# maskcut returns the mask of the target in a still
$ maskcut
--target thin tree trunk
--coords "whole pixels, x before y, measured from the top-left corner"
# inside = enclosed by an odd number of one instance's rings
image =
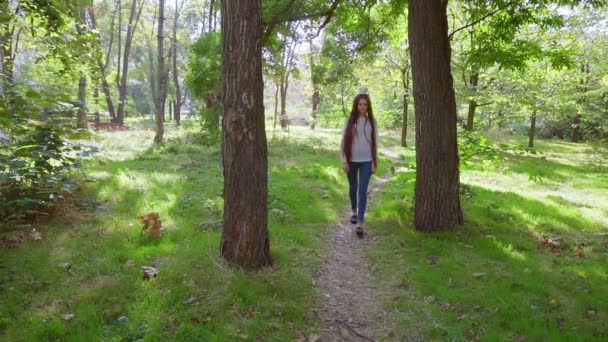
[[[86,96],[87,94],[87,77],[84,72],[81,71],[78,86],[78,99],[80,107],[78,108],[77,115],[77,127],[83,129],[87,128]],[[85,7],[78,8],[79,16],[81,22],[76,22],[76,29],[78,33],[81,38],[85,33],[85,26],[86,22],[85,11]]]
[[[117,115],[117,124],[123,125],[124,123],[126,98],[127,92],[128,73],[130,52],[135,29],[143,8],[144,3],[143,0],[140,7],[137,11],[137,0],[132,0],[132,4],[130,13],[129,22],[125,39],[125,43],[122,64],[122,70],[119,91],[119,101]]]
[[[179,16],[179,11],[182,7],[178,7],[178,0],[175,0],[175,14],[173,30],[173,43],[172,48],[173,52],[173,80],[175,88],[175,94],[174,115],[174,119],[177,125],[180,125],[181,115],[181,106],[182,102],[181,93],[181,88],[179,82],[179,78],[177,60],[177,31]]]
[[[277,83],[276,87],[275,96],[275,100],[274,117],[273,130],[276,130],[278,118],[278,113],[279,95],[279,86]]]
[[[99,105],[99,88],[96,86],[94,89],[94,94],[93,94],[95,106],[96,107],[95,114],[95,130],[98,131],[99,131],[100,125],[100,115],[98,107]]]
[[[311,129],[314,130],[316,126],[318,113],[317,112],[318,106],[320,102],[320,94],[317,82],[315,77],[313,76],[311,79],[313,87],[312,102],[312,111],[311,118],[312,116]],[[310,71],[312,76],[314,71],[314,57],[313,42],[312,37],[309,39],[310,53]]]
[[[98,54],[96,61],[99,69],[99,76],[101,80],[102,90],[104,94],[108,111],[110,115],[112,123],[116,121],[116,113],[112,99],[111,94],[110,85],[107,80],[105,71],[108,63],[104,64],[100,55]],[[97,30],[95,10],[92,5],[88,10],[91,23],[91,28],[95,31]],[[98,32],[96,39],[99,52],[101,49],[101,38]],[[111,39],[110,44],[107,56],[109,56],[111,49],[112,43]],[[112,22],[113,25],[113,19]]]
[[[87,128],[87,122],[86,101],[86,97],[87,77],[81,71],[81,76],[79,80],[78,93],[78,99],[80,107],[78,108],[77,115],[77,128]]]
[[[117,58],[116,83],[117,88],[120,89],[121,87],[121,80],[120,76],[121,70],[122,46],[122,0],[118,0],[118,26],[117,45],[118,49],[117,54]],[[132,1],[135,2],[135,0]]]
[[[262,62],[262,20],[261,1],[241,0],[225,0],[221,2],[222,16],[221,27],[223,47],[223,101],[224,123],[223,136],[225,140],[224,155],[224,223],[220,251],[223,258],[246,269],[259,269],[272,264],[268,231],[267,158],[267,143],[264,125]]]
[[[474,94],[468,102],[468,110],[467,123],[465,127],[466,131],[473,131],[474,127],[474,121],[476,110],[478,104]],[[471,76],[470,81],[470,87],[475,95],[477,90],[479,75],[478,71],[474,71]]]
[[[408,74],[407,72],[408,70],[404,68],[401,72],[402,72],[403,97],[403,106],[402,121],[401,144],[402,147],[407,147],[407,139],[408,117],[408,104],[409,106],[408,96],[409,88],[407,80]]]
[[[536,128],[537,110],[534,110],[533,113],[530,118],[530,128],[528,133],[529,137],[528,148],[534,148],[534,141],[536,130]]]
[[[163,121],[164,123],[164,100],[166,93],[165,89],[166,85],[166,74],[164,68],[164,14],[164,0],[159,0],[159,11],[157,35],[157,43],[158,67],[157,69],[158,83],[155,118],[156,126],[156,134],[154,140],[155,143],[162,143],[164,132]]]
[[[413,75],[413,83],[416,119],[416,159],[415,210],[414,224],[416,229],[422,231],[439,231],[451,229],[464,222],[459,197],[459,160],[457,146],[457,116],[452,74],[450,68],[450,43],[448,38],[447,1],[437,0],[410,0],[409,5],[408,26]]]

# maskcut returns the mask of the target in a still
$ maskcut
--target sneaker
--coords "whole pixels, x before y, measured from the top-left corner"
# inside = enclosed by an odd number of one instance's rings
[[[360,226],[358,226],[355,231],[358,237],[363,237],[364,233],[365,233],[362,227]]]
[[[350,219],[350,221],[352,224],[356,224],[357,222],[357,217],[356,215],[352,215]]]

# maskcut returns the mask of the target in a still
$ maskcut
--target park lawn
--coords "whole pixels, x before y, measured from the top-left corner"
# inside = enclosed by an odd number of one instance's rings
[[[130,131],[97,133],[93,141],[84,142],[100,147],[100,152],[88,160],[74,174],[85,182],[75,202],[48,224],[34,227],[43,235],[41,240],[28,239],[15,249],[1,249],[0,324],[0,340],[21,341],[49,340],[90,341],[102,340],[127,341],[204,340],[209,341],[262,340],[286,341],[319,333],[313,308],[320,302],[311,279],[319,272],[335,220],[345,212],[347,183],[341,172],[337,151],[339,130],[318,130],[313,136],[308,128],[291,127],[291,132],[268,132],[269,148],[269,227],[275,268],[248,274],[224,263],[219,256],[223,201],[221,195],[223,187],[218,148],[199,145],[195,121],[185,121],[183,127],[168,129],[166,144],[152,149],[152,122],[139,120],[127,123]],[[136,216],[158,211],[165,231],[161,238],[147,238]],[[143,280],[141,266],[154,266],[160,271],[155,279]]]
[[[505,160],[498,166],[483,166],[482,161],[474,161],[461,170],[461,198],[466,224],[453,231],[435,234],[421,233],[413,230],[413,204],[415,169],[405,169],[391,177],[370,209],[369,225],[379,240],[366,251],[370,259],[385,310],[384,324],[391,324],[390,331],[383,339],[398,340],[448,340],[605,341],[608,337],[608,170],[594,161],[599,160],[589,145],[550,140],[538,140],[536,148],[543,154],[529,155],[505,154]],[[399,150],[409,163],[414,163],[414,150],[410,148]],[[525,139],[512,137],[502,142],[523,145]]]

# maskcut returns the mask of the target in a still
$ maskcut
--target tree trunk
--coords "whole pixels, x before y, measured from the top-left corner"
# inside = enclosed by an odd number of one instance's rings
[[[99,76],[101,80],[102,90],[104,94],[108,111],[110,115],[112,123],[117,120],[116,116],[116,112],[114,106],[111,96],[110,84],[107,80],[105,71],[107,66],[102,60],[101,55],[100,57],[99,53],[96,59],[97,65],[99,69]],[[91,24],[91,27],[95,32],[97,29],[95,11],[95,9],[92,5],[88,10]],[[96,35],[97,46],[96,44],[98,50],[101,50],[101,40],[100,35],[98,32]],[[111,50],[112,41],[110,41],[110,48]],[[108,51],[108,55],[111,53]]]
[[[285,129],[287,125],[286,102],[286,99],[287,87],[285,78],[281,78],[280,91],[281,108],[280,115],[280,124],[282,129]]]
[[[279,86],[277,83],[276,87],[275,96],[275,102],[274,117],[273,130],[276,130],[278,118],[278,113],[279,95]]]
[[[408,99],[408,95],[404,93],[403,98],[403,116],[402,120],[403,124],[402,123],[401,142],[401,146],[403,147],[407,147],[407,138],[408,116],[408,108],[409,104]]]
[[[534,148],[534,141],[536,129],[537,110],[534,110],[532,115],[531,116],[530,121],[530,125],[529,134],[528,132],[529,137],[528,148]]]
[[[7,93],[7,89],[12,87],[14,79],[14,59],[16,51],[13,50],[13,43],[15,30],[15,26],[12,19],[8,18],[0,23],[0,73],[2,77],[0,84],[1,94],[4,95]],[[0,5],[0,9],[7,17],[13,15],[13,10],[7,1],[3,1]]]
[[[318,118],[318,108],[320,101],[320,93],[318,88],[318,85],[314,84],[313,85],[314,89],[312,97],[312,118],[311,129],[315,130]]]
[[[224,153],[224,223],[220,251],[223,258],[246,269],[259,269],[272,264],[269,245],[267,191],[267,145],[264,116],[261,42],[262,34],[262,23],[261,0],[223,0],[221,4],[221,26],[223,50],[223,101],[224,123],[223,136],[225,140]]]
[[[582,136],[581,132],[581,128],[582,108],[585,102],[586,93],[588,90],[588,75],[590,71],[589,64],[581,63],[580,91],[580,97],[578,101],[579,107],[579,112],[575,116],[573,120],[572,127],[573,128],[571,137],[572,141],[576,143],[580,141]]]
[[[177,31],[179,16],[179,9],[182,8],[178,6],[178,0],[175,0],[175,14],[173,30],[173,43],[172,47],[173,63],[173,79],[175,90],[174,116],[174,120],[178,126],[180,125],[181,115],[181,106],[182,102],[181,93],[181,88],[179,82],[179,78],[177,60]]]
[[[164,13],[164,0],[159,0],[159,11],[157,35],[157,46],[158,62],[157,66],[158,88],[155,109],[156,134],[154,139],[154,143],[162,143],[164,132],[163,121],[164,123],[164,99],[166,95],[165,86],[166,88],[166,74],[164,68]]]
[[[78,91],[78,99],[80,107],[78,108],[77,115],[77,128],[87,128],[87,123],[86,100],[86,95],[87,79],[85,74],[81,72],[81,76],[79,80]]]
[[[415,213],[414,223],[417,230],[424,231],[439,231],[451,229],[464,222],[459,197],[459,160],[457,146],[457,119],[455,97],[450,66],[450,46],[446,11],[447,1],[437,0],[410,0],[408,26],[413,75],[413,83],[416,119],[416,158]]]
[[[100,115],[98,107],[99,103],[99,89],[100,88],[96,87],[94,89],[94,94],[93,94],[95,106],[96,106],[95,115],[95,130],[98,131],[99,131],[100,123]]]
[[[130,53],[134,32],[143,7],[143,1],[138,11],[137,8],[137,0],[132,0],[132,4],[130,13],[129,22],[125,39],[125,43],[122,61],[122,73],[120,74],[119,97],[119,101],[116,122],[121,125],[124,124],[126,97],[127,93],[127,85]]]
[[[401,73],[402,73],[403,98],[403,106],[402,121],[401,144],[402,147],[407,147],[407,140],[406,142],[407,137],[408,117],[408,104],[409,106],[408,97],[408,92],[409,90],[407,78],[407,69],[402,69]]]
[[[473,131],[474,127],[474,121],[476,110],[478,104],[476,99],[474,95],[468,100],[468,110],[467,123],[465,127],[466,131]],[[477,71],[472,73],[470,80],[470,87],[474,94],[476,94],[477,90],[479,74]]]

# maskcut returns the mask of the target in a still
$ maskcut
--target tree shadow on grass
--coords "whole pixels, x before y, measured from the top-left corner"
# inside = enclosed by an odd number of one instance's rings
[[[341,212],[347,181],[340,182],[336,151],[329,146],[309,146],[305,143],[291,144],[283,140],[279,145],[271,145],[269,193],[271,252],[277,263],[276,271],[248,274],[229,267],[218,258],[223,201],[221,195],[223,184],[216,152],[171,146],[148,151],[130,160],[91,161],[86,173],[106,175],[89,185],[84,194],[105,203],[112,209],[100,216],[75,222],[58,220],[57,224],[44,230],[45,240],[29,242],[14,250],[2,251],[2,270],[9,270],[0,289],[2,309],[0,319],[0,336],[18,340],[59,339],[185,339],[212,339],[231,340],[243,336],[292,340],[311,328],[315,318],[309,315],[316,299],[310,277],[318,268],[330,225]],[[151,211],[159,212],[166,231],[160,240],[143,236],[137,216]],[[144,280],[140,266],[154,266],[160,271],[156,279]],[[71,312],[75,318],[61,319]]]
[[[392,284],[393,300],[385,303],[385,309],[391,312],[403,312],[405,317],[426,317],[434,324],[405,320],[397,322],[397,337],[414,331],[441,338],[460,338],[474,334],[487,339],[521,337],[571,339],[606,337],[608,313],[608,304],[601,299],[608,290],[606,268],[608,242],[605,238],[599,239],[590,228],[591,222],[574,211],[509,192],[495,191],[477,186],[463,186],[462,202],[466,224],[452,231],[430,234],[415,231],[411,225],[414,172],[409,172],[392,178],[370,218],[380,235],[380,243],[370,251],[371,258],[377,261],[385,283]],[[543,234],[553,240],[556,246],[541,244]],[[584,257],[577,255],[583,249]]]

